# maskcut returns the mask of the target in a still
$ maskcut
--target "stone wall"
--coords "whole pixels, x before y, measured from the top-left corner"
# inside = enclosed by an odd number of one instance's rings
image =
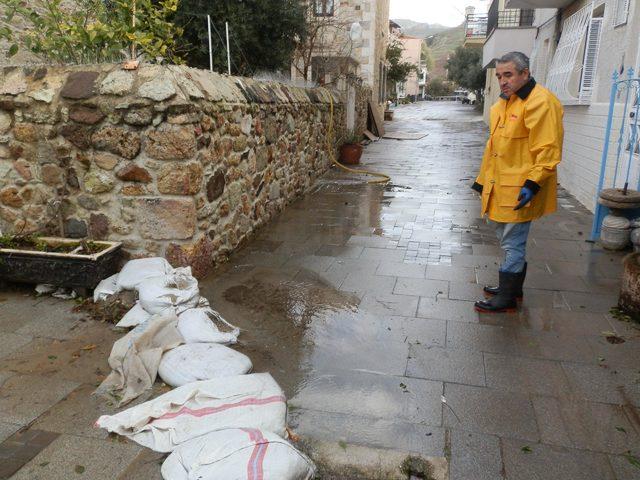
[[[0,75],[0,228],[3,233],[39,233],[122,241],[129,256],[165,255],[175,266],[190,264],[199,276],[245,240],[289,202],[304,192],[330,165],[326,141],[331,98],[334,102],[336,139],[344,132],[343,101],[326,89],[304,89],[225,76],[185,67],[142,66],[138,71],[122,71],[118,65],[101,66],[12,68],[6,66]]]

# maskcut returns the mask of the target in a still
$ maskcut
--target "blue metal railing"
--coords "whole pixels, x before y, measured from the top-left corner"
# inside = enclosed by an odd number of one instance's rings
[[[614,127],[616,105],[623,101],[622,116],[616,144],[615,161],[615,168],[613,174],[613,182],[605,188],[620,188],[624,194],[628,193],[630,182],[632,183],[632,172],[638,177],[635,183],[635,188],[640,191],[640,173],[639,169],[640,143],[640,81],[633,68],[628,68],[627,73],[627,78],[622,78],[617,71],[613,73],[607,124],[601,162],[600,175],[596,193],[596,204],[591,236],[591,240],[595,241],[599,238],[602,221],[610,210],[599,203],[599,196],[605,185],[607,178],[607,166],[609,155],[609,148]]]

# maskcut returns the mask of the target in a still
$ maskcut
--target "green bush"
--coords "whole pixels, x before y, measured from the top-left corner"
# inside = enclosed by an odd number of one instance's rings
[[[183,33],[181,28],[174,25],[170,20],[177,10],[179,0],[133,0],[112,0],[105,2],[98,0],[77,0],[71,5],[63,4],[62,0],[32,0],[27,6],[23,0],[0,0],[0,5],[5,13],[0,31],[0,37],[12,43],[7,54],[11,57],[22,47],[49,61],[74,64],[112,62],[143,55],[147,61],[182,63],[176,51],[176,41]],[[27,27],[19,34],[11,25],[19,17]]]

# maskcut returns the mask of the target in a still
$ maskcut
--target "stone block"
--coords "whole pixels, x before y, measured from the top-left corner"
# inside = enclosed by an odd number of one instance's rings
[[[69,75],[65,84],[61,91],[61,96],[70,99],[81,99],[88,98],[94,95],[95,91],[95,82],[99,76],[99,72],[83,71],[78,72],[74,72]]]
[[[27,181],[31,180],[33,176],[32,173],[30,163],[23,159],[19,159],[13,162],[13,167],[23,179]]]
[[[139,134],[116,126],[106,126],[95,132],[92,136],[92,144],[96,149],[103,150],[116,154],[128,159],[132,159],[136,157],[140,150],[141,143]]]
[[[144,108],[139,108],[133,109],[127,112],[124,116],[124,122],[131,125],[139,126],[143,126],[151,124],[153,117],[153,110],[149,107]]]
[[[148,133],[145,146],[145,151],[150,157],[161,160],[182,160],[192,158],[196,152],[196,141],[194,129],[191,127],[165,127]]]
[[[169,99],[176,95],[176,89],[171,79],[166,76],[162,75],[155,78],[148,82],[142,84],[138,90],[138,94],[143,97],[151,99],[158,102]]]
[[[15,139],[19,141],[24,142],[32,143],[38,141],[38,129],[35,125],[31,124],[23,123],[16,123],[13,128],[13,134]]]
[[[142,238],[158,240],[180,240],[192,237],[196,229],[196,214],[195,205],[192,199],[145,198],[136,200],[135,204],[138,224]]]
[[[26,80],[23,72],[21,68],[16,68],[4,76],[4,80],[0,86],[0,95],[10,95],[15,96],[20,94],[26,92],[27,88]]]
[[[148,183],[152,181],[152,178],[149,172],[144,168],[139,166],[132,163],[130,163],[121,168],[116,173],[117,178],[123,181],[135,182]]]
[[[5,205],[16,208],[21,208],[24,204],[24,200],[19,194],[18,188],[11,186],[0,190],[0,202]]]
[[[113,155],[107,153],[101,152],[96,152],[93,158],[93,162],[99,167],[105,170],[113,170],[117,164],[119,160],[119,158]]]
[[[203,175],[202,166],[198,163],[193,162],[185,164],[170,164],[163,166],[158,175],[158,189],[160,193],[178,195],[192,195],[199,192],[202,185]]]
[[[48,185],[57,185],[61,183],[62,179],[62,172],[61,168],[56,165],[52,164],[44,164],[40,170],[41,174],[41,178],[44,183]]]
[[[0,133],[5,133],[10,129],[12,121],[12,119],[11,115],[5,112],[0,111]]]
[[[203,278],[209,272],[213,265],[213,261],[215,249],[212,243],[207,237],[203,237],[193,245],[179,245],[175,243],[170,243],[166,250],[165,257],[173,267],[191,266],[193,275],[197,278]]]
[[[99,90],[101,94],[114,95],[120,96],[129,93],[132,89],[135,77],[135,73],[134,72],[119,70],[115,70],[110,72],[101,83]]]
[[[88,127],[72,123],[64,124],[60,129],[60,134],[71,143],[82,150],[88,149],[91,145],[91,129]]]
[[[89,221],[89,236],[93,239],[99,240],[103,240],[108,238],[109,230],[109,219],[106,215],[102,214],[91,214]]]
[[[114,181],[111,176],[104,172],[98,171],[90,171],[85,175],[84,180],[84,184],[85,190],[89,193],[95,194],[104,193],[111,191],[114,187]]]
[[[99,210],[101,206],[98,200],[92,195],[84,194],[80,194],[77,199],[79,205],[83,208],[87,210]]]
[[[225,186],[225,176],[222,171],[218,171],[212,176],[208,180],[206,185],[207,201],[212,202],[221,196],[224,190]]]
[[[92,125],[98,123],[104,119],[105,115],[98,109],[93,107],[89,107],[80,105],[75,105],[70,108],[69,117],[70,119],[79,123]]]
[[[64,226],[65,235],[70,238],[83,238],[87,236],[87,225],[85,221],[74,218],[70,218],[65,221]]]

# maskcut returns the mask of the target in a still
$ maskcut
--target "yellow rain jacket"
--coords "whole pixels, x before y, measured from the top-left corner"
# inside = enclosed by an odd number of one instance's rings
[[[563,137],[563,109],[557,98],[545,88],[537,84],[533,78],[508,99],[501,98],[492,106],[490,114],[490,136],[485,149],[479,174],[472,188],[481,193],[482,205],[481,213],[496,222],[515,223],[530,221],[555,211],[557,200],[557,177],[556,166],[561,161]],[[520,191],[523,186],[530,188],[535,194],[532,201],[519,210],[513,210],[517,204]]]

